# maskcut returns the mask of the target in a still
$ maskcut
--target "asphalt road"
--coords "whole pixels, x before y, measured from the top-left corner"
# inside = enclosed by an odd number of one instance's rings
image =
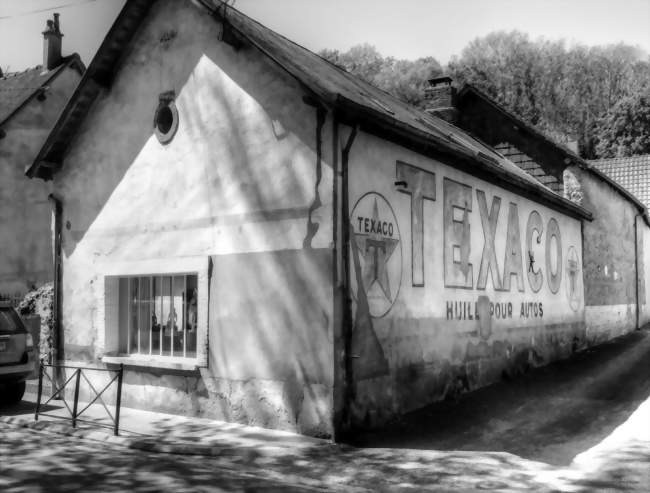
[[[513,381],[505,382],[462,396],[457,402],[440,403],[408,416],[393,428],[354,437],[358,447],[329,446],[271,453],[233,449],[215,456],[180,455],[134,450],[121,445],[19,427],[0,422],[0,490],[4,493],[98,491],[104,492],[337,491],[635,491],[650,492],[650,331],[639,331],[601,347],[579,353],[574,358],[535,371]],[[0,415],[20,414],[28,403],[0,410]]]
[[[22,428],[0,429],[0,491],[7,493],[29,492],[36,493],[91,491],[102,492],[176,492],[299,491],[328,491],[324,486],[315,487],[302,478],[249,466],[231,457],[223,459],[208,457],[152,453],[129,449],[119,445],[80,439],[45,431],[39,431]]]

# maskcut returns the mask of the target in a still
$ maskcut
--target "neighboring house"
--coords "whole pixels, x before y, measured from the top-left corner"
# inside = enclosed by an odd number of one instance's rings
[[[626,157],[608,158],[588,161],[590,164],[595,167],[610,178],[633,194],[646,208],[650,208],[650,154]]]
[[[227,419],[328,437],[355,426],[372,426],[436,400],[499,380],[503,375],[567,356],[585,339],[581,228],[591,220],[591,213],[554,192],[465,131],[395,99],[218,1],[128,0],[27,174],[51,181],[61,213],[54,226],[62,275],[55,288],[60,311],[60,357],[69,365],[125,366],[122,403],[127,406]]]
[[[603,173],[605,166],[587,162],[567,147],[557,144],[525,121],[505,109],[475,87],[467,84],[457,92],[448,77],[431,80],[426,95],[430,102],[429,111],[444,117],[473,134],[498,150],[542,183],[593,212],[593,221],[583,223],[583,233],[586,337],[590,344],[609,339],[650,322],[650,271],[650,231],[646,207],[637,199],[647,195],[647,172],[637,185],[616,180],[613,173]],[[638,189],[638,194],[629,193]]]
[[[51,239],[51,207],[47,200],[51,189],[48,184],[25,177],[25,167],[32,163],[59,115],[78,83],[85,68],[77,54],[66,57],[61,56],[61,35],[57,13],[53,20],[49,21],[44,36],[44,56],[43,65],[17,73],[5,74],[0,80],[0,295],[7,297],[20,297],[31,288],[52,280],[53,276]]]

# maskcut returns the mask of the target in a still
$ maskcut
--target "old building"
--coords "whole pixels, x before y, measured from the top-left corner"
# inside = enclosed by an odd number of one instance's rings
[[[353,426],[373,425],[431,402],[571,354],[586,339],[582,228],[593,220],[590,211],[555,192],[466,131],[392,98],[219,1],[132,0],[127,2],[27,174],[51,182],[60,212],[54,227],[61,276],[56,284],[61,326],[61,354],[68,364],[127,367],[122,402],[128,406],[215,417],[329,437]]]
[[[85,68],[77,54],[65,57],[61,55],[62,34],[59,25],[58,13],[49,21],[43,35],[43,65],[21,72],[4,74],[0,79],[0,295],[13,298],[20,297],[29,289],[51,280],[53,275],[50,225],[51,221],[51,206],[47,199],[51,186],[41,181],[29,180],[25,175],[25,168],[32,163],[58,116],[80,80]]]
[[[448,77],[431,80],[427,92],[430,112],[445,118],[475,135],[496,149],[542,183],[592,212],[594,220],[583,222],[582,228],[585,310],[585,340],[591,344],[610,339],[650,322],[650,249],[650,225],[646,206],[636,197],[644,197],[643,158],[639,159],[639,179],[615,174],[612,167],[607,167],[610,173],[604,173],[606,165],[587,162],[570,149],[551,140],[536,129],[492,100],[476,87],[465,85],[457,91]]]

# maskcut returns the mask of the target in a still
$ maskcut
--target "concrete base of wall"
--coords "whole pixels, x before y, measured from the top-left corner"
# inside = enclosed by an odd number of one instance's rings
[[[636,304],[621,304],[617,305],[585,306],[586,341],[588,345],[593,345],[601,343],[627,333],[636,328]]]
[[[456,399],[460,394],[485,386],[503,379],[513,378],[526,372],[532,368],[542,366],[554,361],[566,358],[585,345],[585,326],[581,321],[573,324],[561,324],[542,327],[526,327],[509,329],[502,340],[482,340],[478,338],[468,341],[465,356],[456,361],[444,361],[409,365],[393,370],[390,375],[356,382],[355,399],[351,406],[351,428],[374,428],[382,425],[402,414],[415,410],[442,399]]]
[[[137,409],[235,422],[262,427],[296,432],[325,439],[332,436],[332,389],[320,384],[299,385],[280,381],[253,379],[242,381],[234,381],[212,377],[206,370],[191,372],[180,371],[174,372],[159,370],[128,370],[124,372],[122,391],[122,406]],[[109,373],[84,371],[96,390],[102,389],[109,381]],[[95,397],[89,385],[81,378],[79,401],[87,401]],[[107,404],[116,403],[116,385],[112,385],[102,397]],[[73,397],[73,381],[66,390],[66,399]],[[67,369],[66,379],[74,370]],[[66,362],[66,364],[76,366],[76,363]],[[99,364],[96,368],[105,368]]]

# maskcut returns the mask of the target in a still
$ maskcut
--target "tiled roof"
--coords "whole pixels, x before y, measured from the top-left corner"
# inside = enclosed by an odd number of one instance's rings
[[[650,208],[650,154],[627,157],[622,157],[606,159],[593,160],[589,163],[594,166],[629,191],[643,203],[648,208]]]
[[[375,113],[377,117],[387,119],[394,125],[400,125],[416,131],[445,146],[460,148],[471,155],[476,156],[480,153],[488,158],[493,164],[504,172],[526,181],[535,188],[549,190],[538,181],[488,146],[477,140],[470,134],[438,117],[417,108],[370,84],[270,29],[232,7],[228,7],[218,0],[213,1],[217,13],[257,47],[302,82],[321,98],[333,104],[340,103],[351,103],[354,107]]]
[[[298,81],[314,99],[335,110],[342,121],[368,129],[402,142],[407,142],[421,149],[430,149],[459,158],[472,173],[486,175],[527,193],[532,193],[539,200],[554,204],[569,213],[583,217],[591,217],[588,212],[555,193],[493,149],[459,128],[402,101],[351,74],[250,18],[219,0],[197,0],[235,34],[223,34],[245,39]],[[48,179],[62,164],[65,151],[82,122],[98,92],[100,87],[108,87],[110,77],[116,72],[120,57],[147,13],[151,0],[135,0],[126,3],[96,54],[81,82],[32,166],[27,171],[28,175]]]
[[[78,54],[74,53],[70,55],[63,57],[60,64],[52,70],[43,72],[42,65],[19,72],[7,74],[0,78],[0,125],[2,124],[21,108],[30,98],[34,96],[44,87],[62,72],[64,68],[69,67],[76,69],[81,76],[84,73],[85,67]]]
[[[498,142],[513,140],[509,142],[529,154],[536,162],[559,166],[556,171],[563,172],[566,167],[573,164],[585,170],[605,182],[632,204],[642,213],[645,221],[650,227],[650,219],[648,215],[647,206],[635,195],[604,172],[598,167],[591,164],[564,145],[559,144],[544,134],[532,125],[497,103],[484,93],[469,84],[465,84],[459,93],[458,99],[461,104],[461,116],[468,112],[475,115],[477,111],[483,116],[485,125],[482,129],[493,133],[498,138]],[[471,131],[476,132],[484,139],[485,132],[470,127]],[[510,125],[498,125],[497,118],[507,121]],[[490,144],[497,145],[488,138]]]
[[[62,64],[54,69],[43,73],[40,65],[26,70],[22,72],[8,74],[4,77],[0,78],[0,124],[3,123],[33,95],[44,86],[55,75],[66,65]]]

